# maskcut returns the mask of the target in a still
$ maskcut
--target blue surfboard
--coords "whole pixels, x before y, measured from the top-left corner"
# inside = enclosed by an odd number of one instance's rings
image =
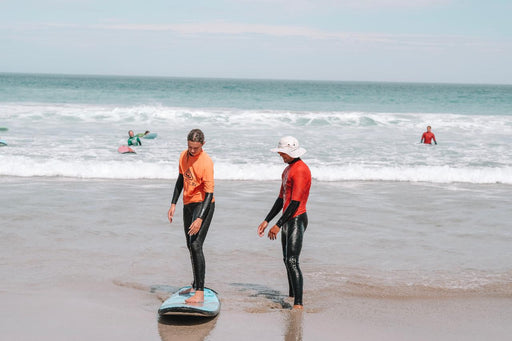
[[[148,139],[155,139],[157,137],[157,133],[149,133],[147,134],[142,136],[143,138]]]
[[[5,140],[1,140],[0,138],[0,146],[7,146],[7,142]]]
[[[217,316],[220,311],[220,305],[221,305],[216,292],[208,288],[204,289],[204,303],[187,303],[184,301],[194,295],[193,293],[181,294],[181,292],[185,291],[191,287],[187,286],[179,289],[176,293],[172,294],[168,299],[163,302],[158,311],[160,316],[188,316],[211,317]]]

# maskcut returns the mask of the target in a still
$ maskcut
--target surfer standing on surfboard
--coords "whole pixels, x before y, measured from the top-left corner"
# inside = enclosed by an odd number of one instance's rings
[[[203,250],[203,245],[215,210],[214,194],[214,169],[213,162],[209,156],[203,149],[205,141],[203,132],[199,129],[194,129],[189,132],[187,139],[188,148],[181,153],[179,161],[179,174],[175,186],[170,208],[168,212],[168,220],[172,223],[178,199],[183,189],[183,218],[186,241],[190,254],[194,279],[191,289],[183,293],[195,292],[193,296],[186,300],[187,303],[199,303],[204,301],[205,261]]]
[[[299,157],[306,153],[305,149],[300,147],[297,139],[291,136],[287,136],[280,139],[277,148],[270,150],[273,152],[277,152],[288,165],[282,173],[282,183],[280,189],[279,195],[270,211],[263,222],[258,227],[258,233],[261,238],[270,221],[283,209],[283,214],[274,226],[268,231],[268,237],[272,240],[277,239],[277,235],[281,230],[281,240],[283,255],[288,277],[289,289],[289,296],[294,298],[294,304],[293,309],[303,309],[303,304],[302,300],[303,292],[303,277],[299,265],[299,258],[302,246],[303,236],[308,224],[308,219],[306,211],[306,204],[308,199],[311,183],[311,173],[308,166]]]

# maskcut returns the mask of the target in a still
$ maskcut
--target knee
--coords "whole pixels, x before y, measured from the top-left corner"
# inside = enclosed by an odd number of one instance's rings
[[[294,256],[292,256],[284,258],[284,261],[287,268],[292,269],[298,268],[299,264],[299,262],[298,257]]]
[[[189,250],[196,254],[201,253],[202,251],[202,245],[201,243],[197,243],[193,242],[189,244]]]

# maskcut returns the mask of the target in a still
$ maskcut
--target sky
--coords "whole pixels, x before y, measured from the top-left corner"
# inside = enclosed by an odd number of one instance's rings
[[[512,84],[512,0],[214,0],[196,1],[152,0],[0,0],[0,72],[191,77],[367,81]]]

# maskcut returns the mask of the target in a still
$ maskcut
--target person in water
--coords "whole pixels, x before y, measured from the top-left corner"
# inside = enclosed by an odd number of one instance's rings
[[[299,143],[297,139],[291,136],[287,136],[280,139],[277,148],[270,150],[273,152],[277,152],[288,166],[284,170],[282,174],[282,180],[279,195],[270,211],[264,220],[258,227],[258,235],[262,237],[269,223],[282,209],[283,213],[275,225],[272,226],[268,233],[268,237],[272,240],[276,239],[280,230],[283,258],[287,272],[289,288],[289,296],[294,298],[294,304],[293,309],[303,309],[303,278],[301,270],[299,266],[299,258],[302,246],[303,237],[308,224],[308,219],[306,209],[306,204],[308,199],[311,183],[311,173],[309,167],[299,158],[307,151],[303,148],[299,147]]]
[[[132,146],[132,145],[136,146],[138,145],[142,145],[139,137],[134,135],[134,133],[131,129],[128,133],[129,135],[128,142],[127,140],[128,146]]]
[[[427,131],[423,133],[420,143],[428,144],[432,144],[432,139],[437,146],[437,141],[436,141],[434,133],[431,132],[431,126],[427,126]]]
[[[187,139],[188,148],[181,153],[179,161],[179,174],[175,185],[170,208],[168,212],[168,219],[171,224],[174,217],[177,201],[183,189],[183,218],[186,241],[192,263],[193,279],[192,288],[181,293],[186,294],[193,292],[193,296],[186,300],[187,303],[199,303],[204,301],[205,263],[205,258],[203,252],[203,245],[215,210],[214,189],[214,167],[213,162],[209,156],[203,149],[205,142],[203,131],[194,129],[189,132]]]

